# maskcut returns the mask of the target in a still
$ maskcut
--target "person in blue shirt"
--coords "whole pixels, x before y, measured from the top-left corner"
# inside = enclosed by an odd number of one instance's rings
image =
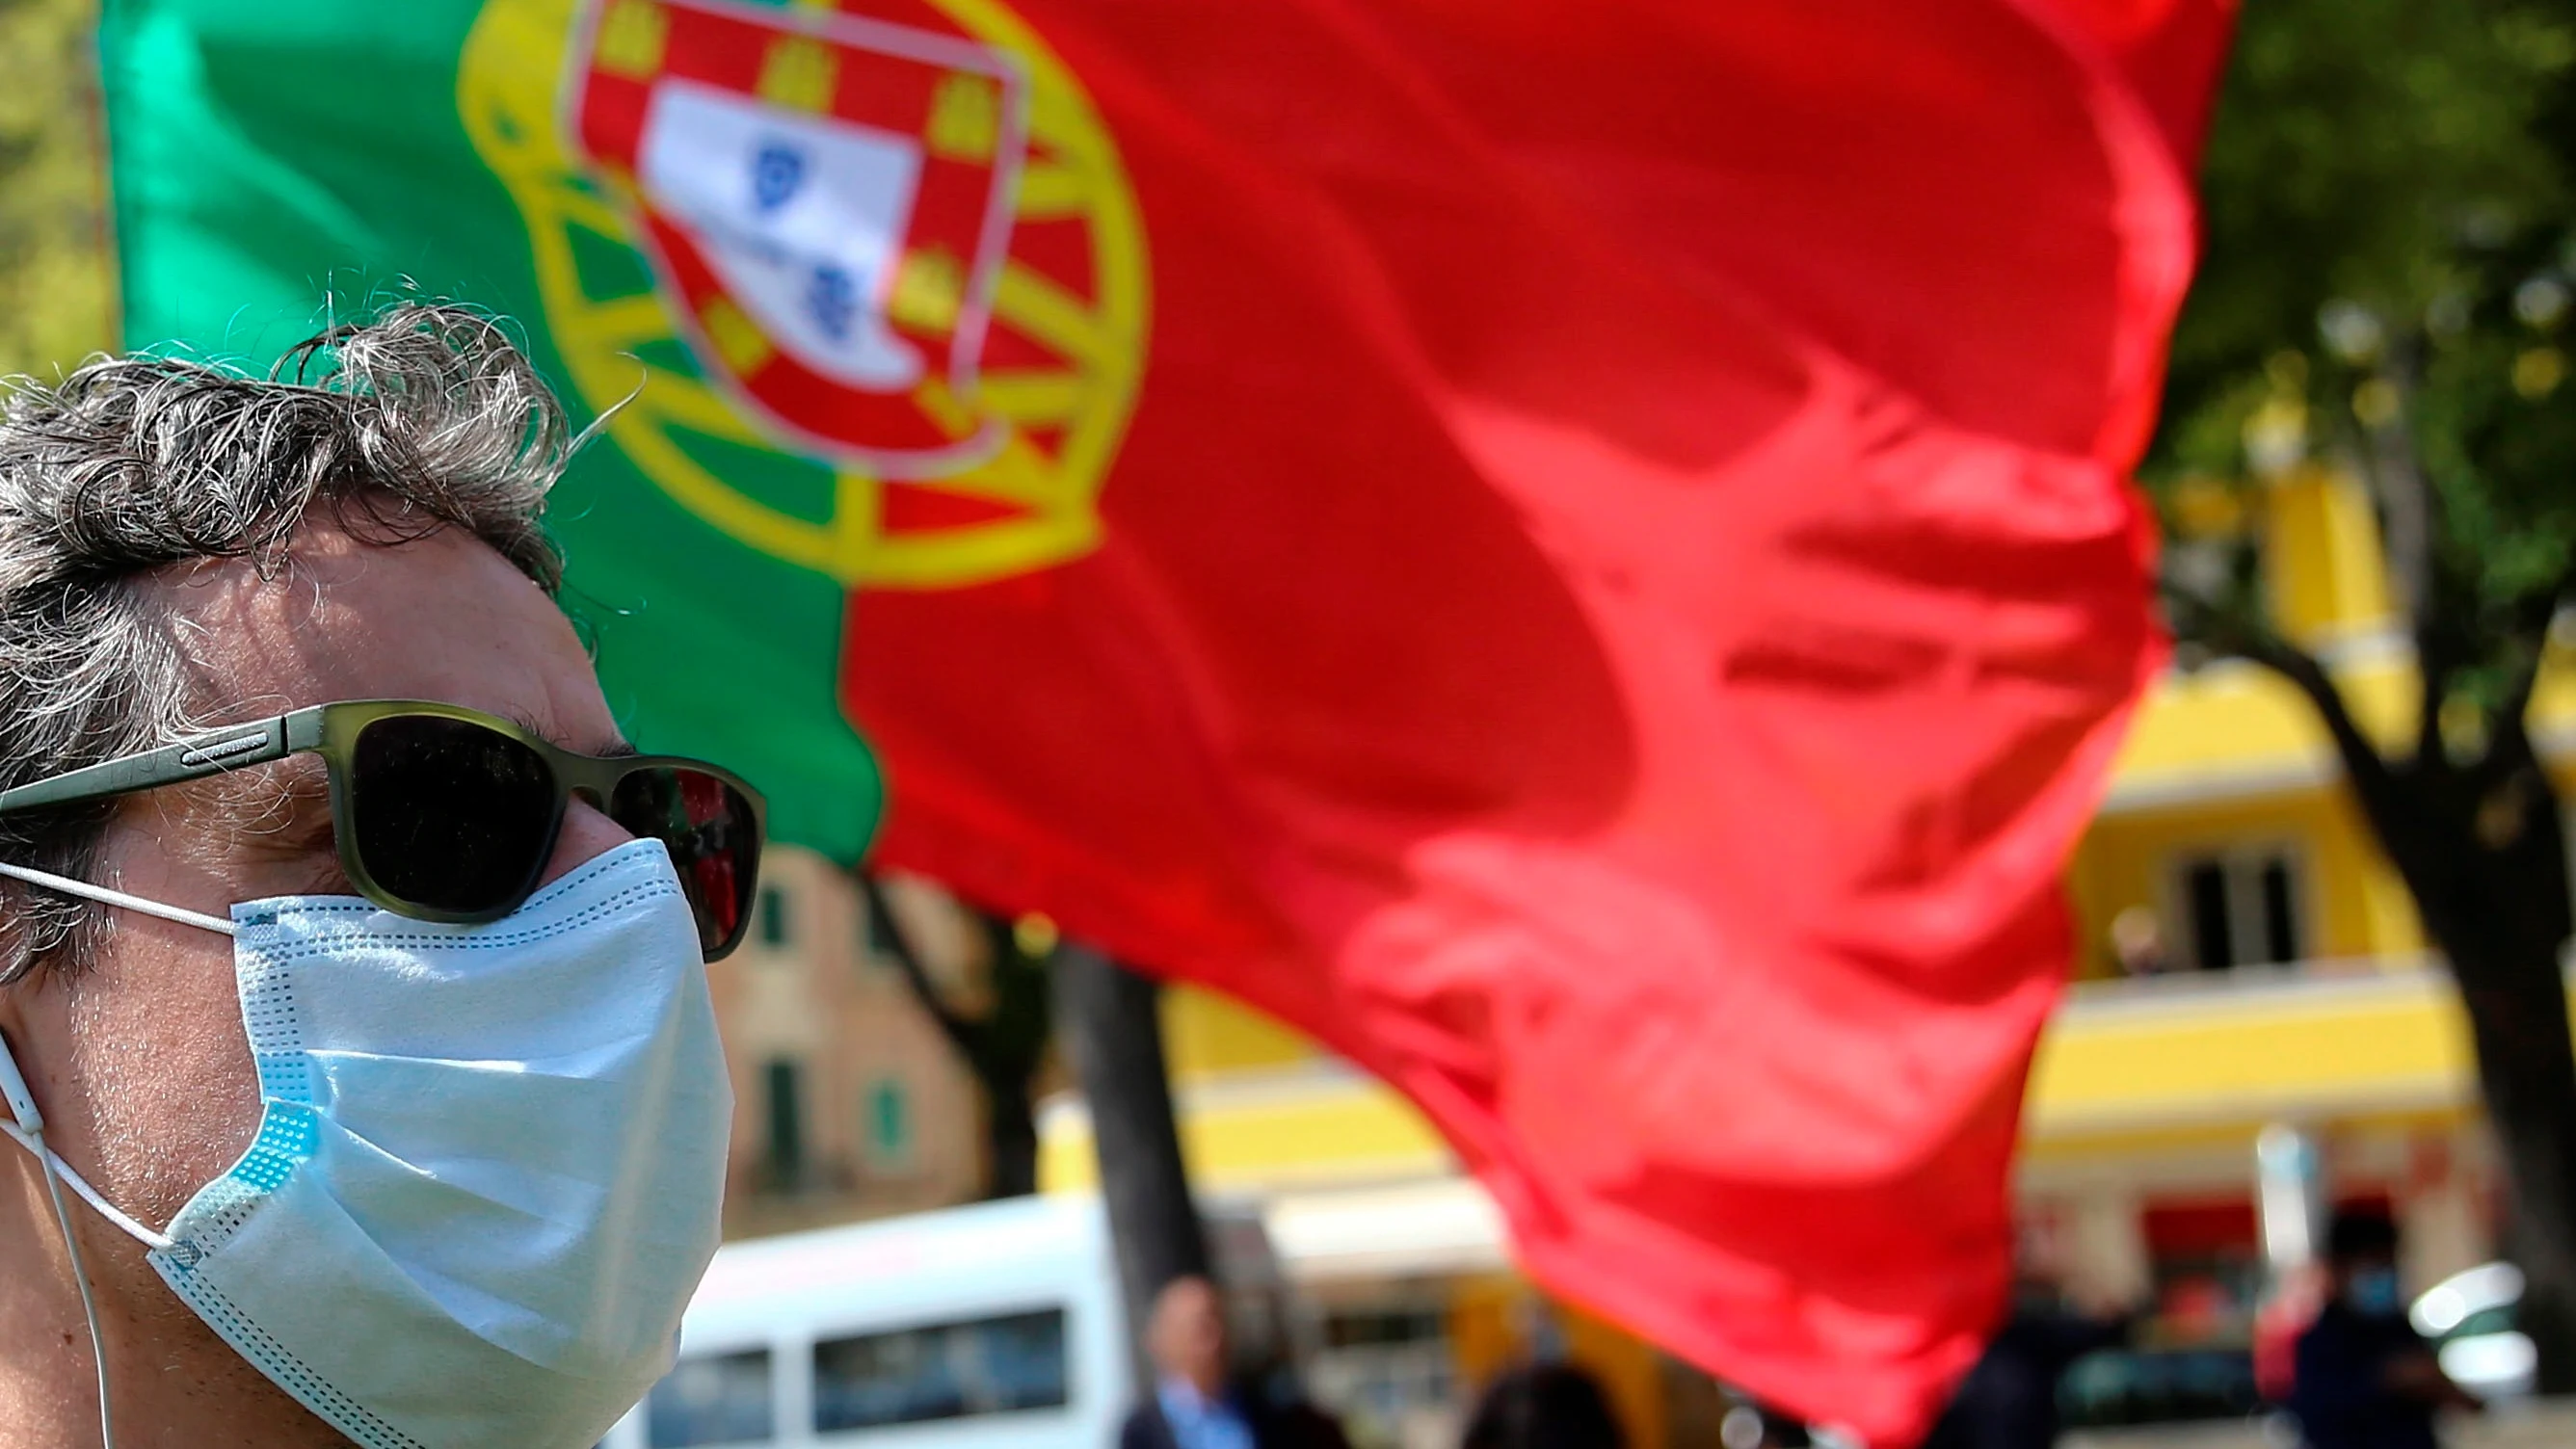
[[[1342,1434],[1329,1418],[1300,1401],[1287,1400],[1233,1377],[1223,1298],[1214,1284],[1204,1277],[1185,1276],[1168,1283],[1156,1299],[1148,1325],[1147,1350],[1157,1376],[1151,1392],[1129,1415],[1118,1438],[1119,1449],[1348,1449]]]
[[[2444,1408],[2479,1411],[2480,1401],[2457,1386],[2443,1372],[2431,1348],[2409,1324],[2396,1266],[2398,1241],[2396,1226],[2383,1213],[2343,1212],[2331,1222],[2327,1247],[2328,1298],[2296,1343],[2289,1407],[2309,1449],[2437,1449],[2435,1415]]]

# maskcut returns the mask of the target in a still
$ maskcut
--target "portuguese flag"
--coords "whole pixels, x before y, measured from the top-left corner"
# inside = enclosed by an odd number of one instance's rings
[[[1381,1075],[1417,1101],[1501,1202],[1534,1275],[1711,1369],[1883,1445],[1916,1435],[2000,1308],[2009,1235],[2005,1182],[2025,1061],[2069,956],[2057,875],[2159,648],[2148,615],[2146,528],[2127,488],[2192,251],[2189,162],[2224,26],[2224,0],[806,0],[106,0],[103,45],[127,340],[268,359],[317,319],[405,283],[507,312],[578,411],[609,420],[552,509],[613,704],[643,744],[725,758],[768,789],[783,838],[924,871],[999,909],[1040,911],[1129,960],[1240,995]]]

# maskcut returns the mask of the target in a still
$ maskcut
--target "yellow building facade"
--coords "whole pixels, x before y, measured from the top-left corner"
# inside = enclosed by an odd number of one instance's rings
[[[2493,1254],[2493,1158],[2478,1125],[2467,1028],[2406,896],[2344,792],[2330,746],[2306,701],[2255,665],[2221,662],[2168,673],[2147,700],[2066,880],[2080,933],[2075,982],[2042,1043],[2026,1108],[2017,1198],[2027,1235],[2078,1289],[2155,1307],[2153,1335],[2171,1343],[2241,1344],[2267,1267],[2305,1246],[2260,1210],[2255,1146],[2267,1128],[2312,1146],[2309,1203],[2384,1201],[2407,1230],[2408,1273],[2421,1286]],[[1654,1352],[1520,1287],[1493,1211],[1421,1118],[1392,1094],[1280,1027],[1216,997],[1178,991],[1166,1009],[1187,1150],[1203,1192],[1263,1200],[1281,1252],[1321,1309],[1320,1378],[1377,1444],[1442,1444],[1476,1378],[1549,1339],[1604,1372],[1643,1443],[1705,1443],[1725,1406]],[[2299,468],[2271,483],[2256,518],[2276,623],[2326,660],[2364,726],[2388,740],[2407,734],[2417,694],[2409,649],[2391,614],[2370,500],[2347,477]],[[1077,1101],[1063,1100],[1045,1114],[1043,1181],[1076,1190],[1095,1180],[1088,1128]],[[2556,671],[2535,699],[2534,735],[2567,787],[2576,777],[2576,672]]]

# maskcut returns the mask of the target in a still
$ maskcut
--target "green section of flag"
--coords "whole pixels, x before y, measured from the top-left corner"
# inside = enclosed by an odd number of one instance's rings
[[[344,314],[405,285],[486,306],[524,323],[530,349],[581,422],[589,417],[545,328],[525,221],[476,155],[456,116],[457,59],[479,7],[470,0],[307,0],[272,6],[229,0],[105,0],[100,39],[127,345],[179,344],[264,365],[336,308]],[[648,749],[702,754],[736,767],[770,794],[775,834],[850,861],[864,849],[882,805],[879,773],[837,704],[844,597],[838,583],[753,552],[674,504],[604,438],[582,455],[557,493],[549,516],[568,556],[567,607],[594,636],[608,701],[635,740]]]

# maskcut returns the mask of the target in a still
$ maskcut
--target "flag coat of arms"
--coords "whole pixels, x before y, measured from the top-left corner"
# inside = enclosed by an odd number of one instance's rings
[[[510,313],[577,409],[606,421],[552,508],[613,705],[642,743],[727,758],[771,792],[782,837],[931,873],[997,910],[1037,911],[1133,962],[1242,996],[1400,1087],[1494,1193],[1537,1280],[1772,1400],[1890,1447],[1919,1435],[2001,1309],[2009,1235],[2006,1183],[2023,1071],[2070,951],[2057,876],[2160,649],[2148,613],[2148,533],[2122,475],[2143,443],[2193,241],[2188,173],[2227,19],[2224,0],[777,0],[106,1],[103,49],[127,338],[265,357],[306,330],[320,298],[409,282]]]
[[[783,18],[751,7],[615,3],[590,12],[576,38],[577,77],[568,90],[575,139],[586,159],[622,177],[640,201],[650,256],[698,361],[777,436],[893,478],[944,471],[994,447],[993,430],[966,422],[957,400],[973,395],[995,277],[1005,255],[1025,135],[1025,88],[1007,53],[946,33],[829,11]]]

